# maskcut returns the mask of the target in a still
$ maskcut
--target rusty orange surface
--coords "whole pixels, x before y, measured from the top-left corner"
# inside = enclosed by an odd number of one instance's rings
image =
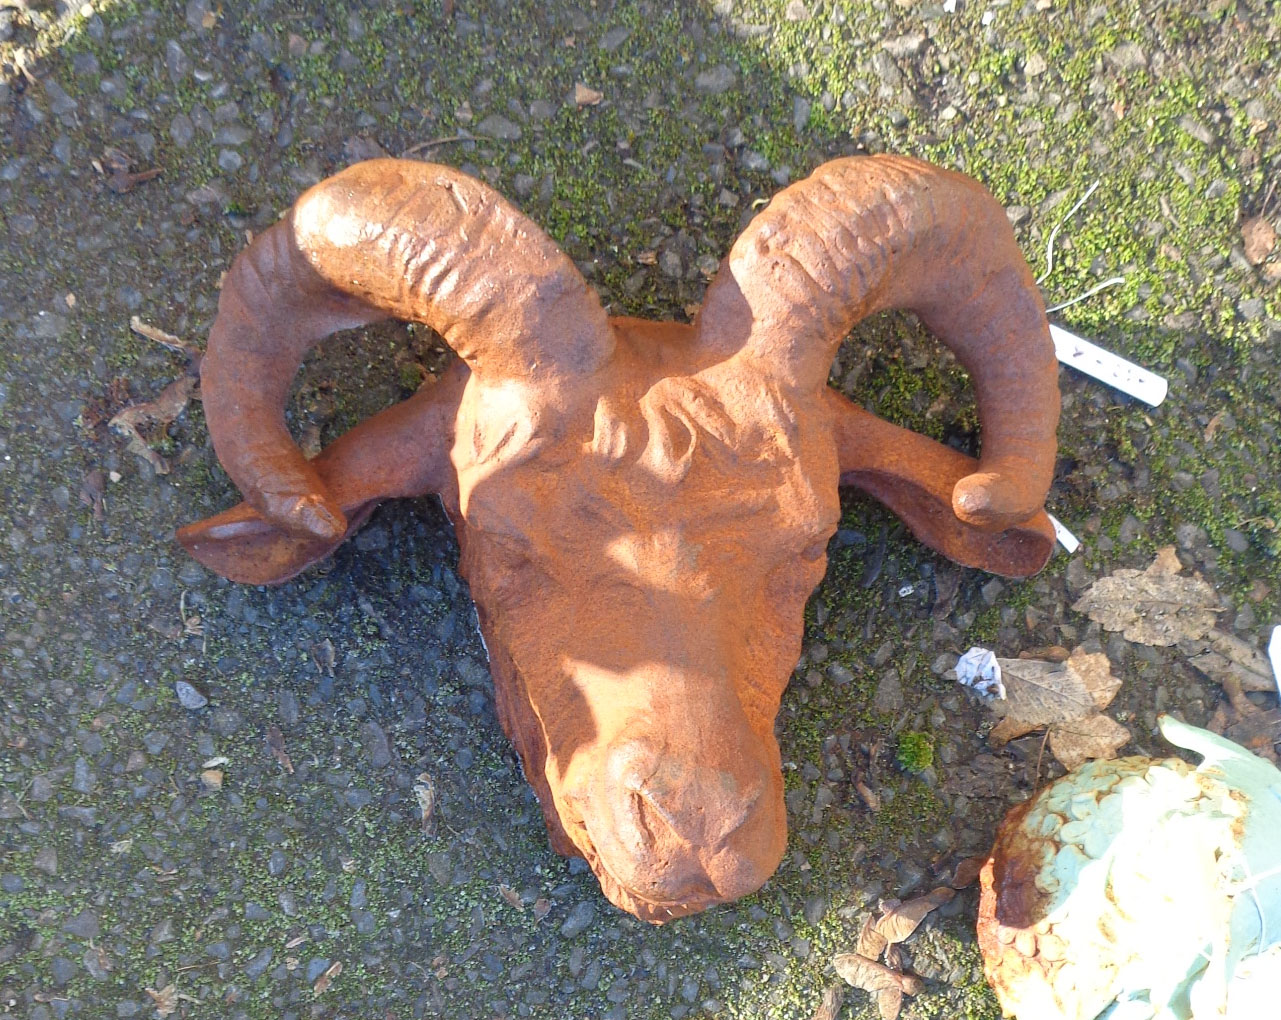
[[[881,156],[835,160],[775,196],[732,246],[691,325],[609,317],[570,259],[533,223],[485,185],[445,166],[393,159],[362,162],[315,186],[236,258],[226,278],[202,367],[203,401],[217,455],[246,502],[178,533],[184,548],[213,570],[242,583],[282,583],[334,550],[387,498],[438,493],[454,523],[491,660],[499,715],[537,792],[554,849],[586,858],[612,902],[646,920],[660,922],[753,892],[775,871],[787,838],[779,750],[772,730],[781,695],[801,650],[804,604],[823,575],[843,484],[863,489],[892,508],[921,541],[960,563],[1013,577],[1034,574],[1048,559],[1055,539],[1042,507],[1052,476],[1059,405],[1056,363],[1041,300],[1000,205],[971,178],[907,158]],[[979,461],[877,418],[826,386],[836,347],[862,317],[887,308],[913,309],[971,373],[983,432]],[[439,331],[461,359],[450,373],[350,431],[309,461],[286,430],[282,408],[302,357],[329,333],[391,317],[422,322]]]

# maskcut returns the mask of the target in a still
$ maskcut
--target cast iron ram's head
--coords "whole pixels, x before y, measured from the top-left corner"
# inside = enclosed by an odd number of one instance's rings
[[[1059,404],[1056,364],[1041,301],[1001,207],[972,179],[903,157],[834,160],[775,197],[734,244],[692,325],[609,318],[573,264],[535,225],[485,185],[445,166],[386,159],[358,164],[315,186],[232,263],[202,366],[203,400],[217,455],[247,502],[178,533],[185,548],[214,570],[242,583],[281,583],[331,552],[386,498],[438,493],[457,528],[462,561],[489,649],[500,718],[538,795],[555,850],[585,856],[612,902],[646,920],[662,921],[755,891],[779,864],[786,832],[775,715],[801,646],[804,604],[824,573],[826,544],[839,523],[838,484],[853,484],[887,503],[922,541],[964,564],[1016,577],[1036,572],[1052,551],[1052,529],[1041,508],[1051,480]],[[912,308],[971,372],[984,434],[979,462],[883,421],[826,387],[836,347],[860,318],[885,308]],[[309,462],[290,438],[282,413],[291,381],[307,350],[329,333],[390,317],[423,322],[438,330],[462,359],[450,374],[350,431]]]

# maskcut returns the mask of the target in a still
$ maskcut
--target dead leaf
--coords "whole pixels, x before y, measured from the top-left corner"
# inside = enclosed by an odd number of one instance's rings
[[[881,806],[880,797],[861,779],[856,779],[855,784],[856,791],[864,802],[868,809],[873,812],[878,812]]]
[[[884,951],[883,961],[885,965],[896,971],[903,971],[903,955],[902,950],[899,944],[892,943],[887,945]]]
[[[132,404],[117,413],[109,422],[109,426],[120,435],[128,439],[127,450],[149,461],[157,474],[168,474],[170,469],[167,461],[147,443],[139,429],[155,427],[163,430],[183,412],[198,387],[198,378],[188,373],[166,386],[154,401]]]
[[[178,992],[175,984],[170,983],[158,991],[150,988],[144,989],[152,1000],[157,1014],[162,1018],[166,1018],[176,1011],[178,1003]]]
[[[157,167],[149,170],[133,173],[125,173],[121,172],[113,173],[106,178],[106,187],[115,194],[125,194],[133,190],[138,186],[161,175],[163,171]]]
[[[313,985],[313,996],[316,998],[325,993],[334,979],[340,975],[343,969],[343,963],[340,961],[335,961],[325,972],[318,977]]]
[[[1147,569],[1147,573],[1156,576],[1173,576],[1181,573],[1183,568],[1174,546],[1165,546],[1158,549],[1153,562]]]
[[[879,1014],[882,1020],[897,1020],[902,1006],[903,991],[898,988],[886,988],[876,992],[876,1000]]]
[[[580,109],[586,106],[594,106],[600,104],[604,98],[602,92],[591,88],[582,83],[576,83],[574,87],[574,102]]]
[[[1222,610],[1219,597],[1213,588],[1203,580],[1178,574],[1177,560],[1170,546],[1159,553],[1151,566],[1145,571],[1122,569],[1095,582],[1073,606],[1074,611],[1085,613],[1108,630],[1121,631],[1127,640],[1150,645],[1169,646],[1181,641],[1201,638],[1213,628],[1218,615]]]
[[[954,871],[950,884],[955,889],[963,889],[973,884],[977,879],[988,858],[988,855],[978,855],[965,858],[958,862]]]
[[[523,912],[525,908],[521,898],[520,894],[510,887],[504,884],[500,884],[498,888],[501,896],[511,906],[519,911]]]
[[[989,735],[989,742],[997,746],[1030,732],[1058,722],[1065,722],[1092,714],[1096,711],[1094,700],[1080,675],[1067,663],[1055,663],[1042,660],[998,659],[1007,695],[1005,699],[988,701],[989,706],[1001,719]]]
[[[1203,438],[1207,443],[1212,442],[1222,424],[1225,414],[1224,410],[1220,410],[1213,415],[1209,420],[1203,432]]]
[[[845,995],[845,987],[834,983],[825,989],[819,1004],[810,1020],[836,1020],[843,1004]]]
[[[918,994],[922,986],[920,979],[912,975],[903,974],[893,970],[875,961],[857,954],[839,954],[833,958],[833,965],[839,975],[849,984],[864,990],[873,992],[888,988],[898,988],[910,995]]]
[[[878,930],[876,921],[870,914],[863,923],[856,946],[856,954],[871,959],[878,959],[888,946],[888,938]]]
[[[336,652],[331,640],[327,638],[311,647],[311,654],[320,674],[326,674],[331,677],[335,675],[334,670],[336,659]]]
[[[1264,261],[1276,246],[1277,234],[1270,221],[1260,215],[1246,221],[1242,226],[1241,232],[1244,244],[1244,253],[1247,260],[1251,265],[1259,265]]]
[[[1281,740],[1281,711],[1274,709],[1266,711],[1253,706],[1253,711],[1245,713],[1230,709],[1223,730],[1223,735],[1258,755],[1274,763],[1278,761],[1276,746]]]
[[[224,772],[219,769],[206,769],[201,772],[200,778],[203,785],[208,789],[212,791],[216,791],[221,790],[223,784]]]
[[[1192,665],[1210,679],[1226,688],[1229,683],[1236,683],[1241,691],[1272,692],[1277,689],[1270,664],[1261,651],[1237,637],[1216,629],[1210,631],[1202,641],[1180,643],[1180,648]]]
[[[94,469],[87,473],[82,483],[80,494],[81,502],[92,510],[94,520],[99,521],[103,520],[105,516],[105,496],[106,475],[101,469]]]
[[[162,330],[143,321],[140,317],[135,315],[130,318],[130,330],[176,353],[181,353],[198,362],[204,352],[198,347],[184,341],[175,335]]]
[[[1018,658],[1023,659],[1042,659],[1054,662],[1066,662],[1071,653],[1061,645],[1048,645],[1020,651]]]
[[[294,774],[294,769],[291,759],[285,748],[284,736],[278,726],[273,725],[268,728],[266,739],[267,745],[272,755],[285,770],[287,774]]]
[[[546,898],[540,897],[533,903],[533,912],[536,921],[540,921],[545,918],[551,909],[551,902]]]
[[[1092,759],[1110,759],[1115,757],[1117,750],[1131,739],[1130,731],[1104,714],[1094,714],[1083,719],[1057,724],[1049,728],[1048,742],[1051,753],[1068,770],[1074,769]]]
[[[876,924],[876,930],[890,945],[902,942],[913,933],[927,914],[948,902],[955,896],[955,890],[946,886],[941,886],[924,895],[900,904],[885,913]]]
[[[423,831],[427,833],[437,802],[437,791],[431,775],[425,772],[417,776],[413,790],[421,815],[421,823]]]
[[[1070,760],[1113,756],[1116,748],[1128,741],[1129,733],[1110,720],[1097,721],[1098,712],[1109,705],[1121,687],[1121,680],[1112,674],[1109,660],[1104,653],[1087,653],[1078,647],[1061,663],[1022,659],[999,659],[1008,698],[988,703],[993,711],[1003,717],[989,733],[989,743],[997,747],[1033,731],[1047,728],[1053,745],[1056,731],[1059,745]]]
[[[1093,701],[1094,707],[1100,710],[1105,709],[1112,702],[1122,686],[1121,678],[1113,676],[1110,662],[1105,653],[1087,653],[1078,647],[1067,659],[1067,664],[1081,679]]]

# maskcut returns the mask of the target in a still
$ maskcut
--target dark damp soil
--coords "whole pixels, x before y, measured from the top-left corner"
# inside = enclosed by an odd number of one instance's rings
[[[941,675],[971,643],[1008,655],[1048,644],[1105,650],[1125,684],[1111,712],[1134,733],[1128,753],[1167,753],[1153,726],[1162,708],[1203,725],[1224,697],[1179,651],[1128,644],[1069,608],[1088,582],[1121,567],[1144,567],[1165,543],[1224,595],[1221,628],[1260,648],[1278,615],[1281,586],[1281,253],[1251,265],[1239,229],[1261,212],[1279,226],[1281,9],[1263,0],[937,3],[792,0],[700,3],[261,0],[236,4],[12,0],[0,10],[0,1014],[25,1017],[228,1017],[808,1018],[877,899],[923,891],[990,842],[1000,813],[1057,770],[1035,734],[994,752],[983,739],[991,719]],[[1169,378],[1170,399],[1151,410],[1064,369],[1060,467],[1049,506],[1084,542],[1023,584],[956,569],[921,547],[881,508],[849,495],[826,580],[809,604],[805,652],[780,714],[791,844],[779,875],[749,900],[656,929],[614,911],[582,865],[551,854],[535,801],[495,720],[491,683],[449,526],[430,500],[389,505],[331,562],[276,590],[231,586],[184,558],[173,529],[233,502],[195,403],[153,442],[171,470],[161,475],[104,424],[126,401],[150,399],[184,370],[184,358],[129,330],[132,316],[200,345],[229,259],[306,185],[364,155],[414,148],[499,187],[565,246],[614,313],[683,318],[757,203],[833,155],[894,149],[965,169],[1002,200],[1051,304],[1119,275],[1124,281],[1052,317]],[[875,412],[972,449],[977,418],[962,374],[906,316],[863,323],[839,354],[832,381]],[[305,366],[290,421],[322,441],[411,391],[444,357],[426,332],[390,325],[339,338]],[[905,950],[927,988],[904,1009],[908,1018],[999,1016],[978,965],[972,890],[937,912]],[[933,764],[907,773],[895,752],[904,733],[928,735]],[[120,193],[97,168],[125,167],[162,173]],[[1096,179],[1100,187],[1057,234],[1052,270],[1045,255],[1051,229]],[[424,832],[414,785],[430,774],[438,804]],[[842,1017],[874,1016],[866,994],[850,992]],[[573,102],[577,82],[603,93],[598,106]],[[292,773],[266,747],[277,726]]]

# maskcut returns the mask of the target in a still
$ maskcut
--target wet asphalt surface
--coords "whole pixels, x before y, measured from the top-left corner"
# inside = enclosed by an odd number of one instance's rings
[[[984,740],[991,716],[942,675],[971,643],[1009,655],[1050,645],[1105,650],[1125,685],[1109,712],[1134,734],[1126,753],[1168,753],[1154,730],[1159,709],[1205,725],[1226,702],[1221,687],[1180,649],[1133,645],[1070,609],[1089,582],[1120,567],[1144,567],[1165,543],[1223,595],[1219,628],[1259,648],[1277,619],[1281,578],[1281,313],[1276,252],[1256,261],[1240,226],[1257,215],[1278,219],[1280,21],[1266,3],[1240,3],[1190,15],[1172,4],[1104,3],[1083,11],[1052,4],[718,3],[672,11],[655,4],[324,3],[48,5],[0,6],[0,620],[0,1014],[28,1017],[809,1017],[878,899],[924,892],[989,843],[1001,813],[1059,770],[1036,733],[996,750]],[[684,318],[755,203],[833,155],[894,149],[968,169],[1000,197],[1039,276],[1050,230],[1096,177],[1103,185],[1059,235],[1046,297],[1064,301],[1117,274],[1127,282],[1052,317],[1167,376],[1170,399],[1152,410],[1065,370],[1059,469],[1049,505],[1085,542],[1026,583],[959,569],[919,546],[885,510],[850,494],[825,581],[808,606],[805,650],[779,715],[791,838],[780,873],[747,901],[655,928],[611,908],[583,864],[550,852],[537,804],[495,719],[491,680],[450,527],[432,499],[388,505],[332,560],[279,589],[233,586],[184,557],[173,530],[236,501],[213,456],[198,401],[145,436],[157,457],[132,453],[107,419],[190,372],[190,359],[129,330],[133,316],[199,347],[214,316],[219,278],[249,232],[266,228],[302,188],[358,158],[412,148],[487,179],[553,233],[615,313]],[[889,315],[860,327],[838,356],[832,382],[876,412],[972,452],[976,420],[962,374],[910,318]],[[305,365],[289,416],[296,435],[320,443],[409,392],[448,358],[428,331],[389,324],[336,338]],[[978,968],[972,890],[946,906],[903,948],[927,989],[904,1009],[909,1018],[999,1016]],[[910,774],[897,761],[903,733],[928,733],[933,765]],[[873,1016],[868,996],[851,991],[841,1016]],[[599,105],[576,102],[577,83],[602,93]]]

